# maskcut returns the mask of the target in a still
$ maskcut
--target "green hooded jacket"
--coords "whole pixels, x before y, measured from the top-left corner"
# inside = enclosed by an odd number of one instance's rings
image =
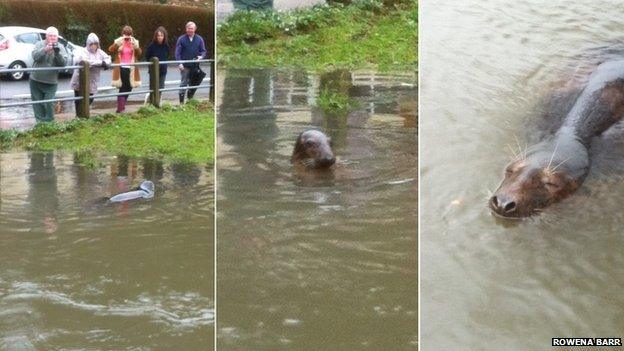
[[[46,46],[46,41],[42,40],[35,44],[35,46],[32,52],[33,62],[33,68],[44,67],[61,67],[65,66],[68,60],[68,54],[63,45],[59,43],[58,47],[60,49],[58,53],[53,52],[48,53],[44,50]],[[52,84],[58,84],[58,76],[59,70],[53,71],[34,71],[30,73],[30,79],[43,83]]]

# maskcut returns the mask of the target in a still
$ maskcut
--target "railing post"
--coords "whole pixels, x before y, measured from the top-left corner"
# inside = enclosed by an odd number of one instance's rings
[[[90,92],[89,69],[89,64],[86,60],[82,62],[82,67],[79,72],[79,92],[82,99],[79,104],[79,110],[81,111],[76,111],[78,117],[86,118],[90,118],[90,106],[89,101],[90,97],[89,92]]]
[[[159,89],[160,84],[159,79],[159,59],[156,57],[151,58],[152,64],[149,69],[150,69],[150,90],[152,90],[150,102],[154,107],[159,107],[160,99],[160,93]]]
[[[215,60],[213,60],[212,62],[211,60],[210,71],[210,79],[209,98],[210,102],[214,104],[215,100],[215,90],[216,86],[215,77]]]

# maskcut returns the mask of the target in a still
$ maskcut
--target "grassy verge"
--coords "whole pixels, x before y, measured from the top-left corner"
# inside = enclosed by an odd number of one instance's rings
[[[98,116],[88,120],[74,120],[61,123],[41,124],[28,132],[0,131],[0,145],[4,149],[14,147],[30,150],[65,150],[87,155],[100,152],[117,155],[124,155],[132,157],[143,157],[180,162],[207,163],[214,161],[214,113],[211,104],[192,101],[182,107],[163,106],[160,110],[153,107],[144,107],[136,113],[124,115],[109,114]]]
[[[380,70],[415,69],[417,61],[417,44],[418,12],[416,0],[401,1],[397,4],[386,5],[380,0],[358,0],[349,5],[319,5],[309,9],[286,12],[262,11],[239,11],[218,27],[218,45],[219,63],[225,66],[241,68],[252,67],[300,67],[320,71],[338,68],[360,68],[371,67]]]

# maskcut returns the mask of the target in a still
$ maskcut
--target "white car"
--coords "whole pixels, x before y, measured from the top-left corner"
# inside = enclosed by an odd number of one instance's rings
[[[41,40],[45,39],[45,30],[29,27],[8,26],[4,27],[0,27],[0,69],[15,69],[33,67],[32,51],[36,43]],[[73,52],[80,47],[59,36],[59,43],[65,47],[69,55],[68,65],[71,65],[73,61]],[[15,72],[7,74],[10,80],[17,80],[24,79],[29,75],[25,72]],[[65,70],[60,73],[67,74],[71,74],[71,70]]]

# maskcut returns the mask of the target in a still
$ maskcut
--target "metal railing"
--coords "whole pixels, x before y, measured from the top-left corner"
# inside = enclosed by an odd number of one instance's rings
[[[215,71],[215,62],[213,59],[195,60],[184,60],[160,61],[155,57],[149,62],[141,62],[107,65],[107,67],[149,66],[149,73],[150,77],[149,88],[138,91],[108,94],[98,94],[90,95],[89,72],[90,66],[88,62],[84,62],[80,65],[59,67],[46,67],[32,68],[10,69],[0,69],[0,75],[8,73],[19,72],[48,71],[57,71],[71,69],[79,69],[79,96],[75,97],[59,98],[44,100],[21,102],[16,103],[0,104],[0,108],[22,106],[53,102],[74,101],[80,101],[80,106],[79,111],[76,111],[78,117],[86,118],[90,118],[90,99],[123,96],[150,93],[150,103],[156,107],[160,107],[161,92],[209,88],[209,100],[214,103],[215,89],[214,83]],[[184,63],[193,63],[197,64],[206,63],[210,63],[210,73],[209,84],[159,89],[160,71],[160,64],[182,64]]]

